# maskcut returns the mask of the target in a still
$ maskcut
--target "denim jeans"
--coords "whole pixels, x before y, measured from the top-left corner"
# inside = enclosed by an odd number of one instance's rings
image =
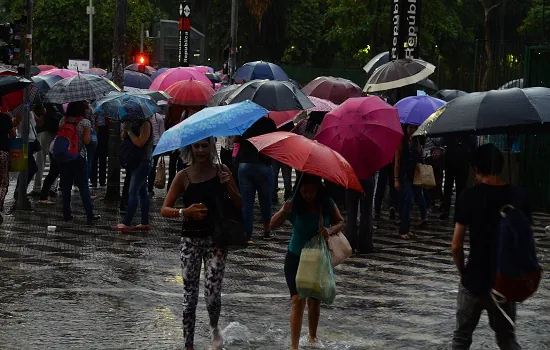
[[[63,213],[65,220],[72,216],[70,205],[72,192],[72,185],[74,184],[78,187],[81,198],[88,218],[92,218],[94,216],[92,203],[89,186],[86,173],[87,168],[85,159],[79,156],[77,160],[58,164],[60,172],[62,191],[63,189]]]
[[[270,222],[272,213],[272,205],[271,196],[273,189],[273,180],[274,178],[272,165],[263,163],[239,163],[238,175],[243,204],[242,211],[243,215],[245,232],[251,235],[253,231],[254,213],[254,204],[256,192],[258,192],[258,196],[263,223]]]
[[[421,214],[421,218],[425,219],[427,215],[427,209],[422,187],[414,186],[410,180],[405,180],[401,182],[399,192],[399,205],[401,210],[400,215],[400,227],[399,232],[401,235],[408,234],[410,229],[411,212],[415,201],[419,207]]]
[[[141,225],[149,225],[149,200],[147,186],[147,179],[150,172],[152,160],[148,159],[141,162],[137,168],[132,170],[132,173],[128,193],[128,203],[126,213],[123,222],[126,226],[131,226],[133,218],[137,210],[139,200],[141,212]]]
[[[501,350],[514,350],[521,349],[517,342],[514,328],[495,305],[489,294],[483,298],[472,294],[460,283],[457,299],[456,328],[453,335],[452,350],[458,350],[469,349],[471,345],[473,333],[478,323],[483,310],[487,310],[490,326],[495,333],[497,344]],[[515,322],[516,316],[516,303],[507,303],[505,304],[500,304],[501,309]]]
[[[92,170],[90,176],[90,180],[93,185],[97,185],[99,179],[99,183],[102,187],[106,185],[107,164],[108,148],[109,131],[107,126],[99,126],[97,137],[98,139],[97,147],[95,156],[92,160]]]
[[[372,252],[373,248],[373,227],[372,212],[374,189],[374,180],[372,177],[367,180],[359,180],[365,193],[361,193],[353,190],[346,190],[346,204],[347,214],[345,230],[348,239],[352,248],[362,253]],[[357,222],[357,216],[359,208],[361,212],[359,226]]]

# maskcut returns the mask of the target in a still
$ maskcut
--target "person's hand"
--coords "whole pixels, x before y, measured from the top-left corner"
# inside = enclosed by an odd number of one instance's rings
[[[205,219],[208,213],[208,208],[203,204],[201,203],[197,203],[199,204],[194,204],[185,209],[185,216],[197,221],[200,221]]]
[[[394,179],[394,186],[396,191],[399,191],[400,190],[400,186],[399,179],[395,178],[397,179]]]
[[[130,124],[126,122],[124,123],[123,124],[123,131],[126,133],[130,131],[131,129]]]
[[[285,202],[283,206],[283,211],[286,213],[290,213],[292,211],[293,205],[293,201],[291,200],[289,200]]]
[[[322,235],[325,239],[328,239],[330,234],[327,228],[325,227],[321,227],[323,228],[319,229],[318,233]]]
[[[231,175],[227,172],[223,171],[219,173],[219,177],[220,181],[221,184],[225,184],[229,182],[231,178]]]

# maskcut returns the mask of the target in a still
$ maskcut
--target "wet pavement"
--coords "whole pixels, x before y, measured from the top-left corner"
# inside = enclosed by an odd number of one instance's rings
[[[110,226],[120,221],[117,205],[108,205],[100,200],[95,201],[96,211],[104,217],[96,226],[87,226],[78,194],[72,199],[76,220],[70,223],[62,222],[61,204],[45,207],[36,205],[33,212],[8,213],[0,230],[0,349],[182,349],[182,282],[178,250],[181,222],[160,218],[161,191],[157,190],[152,209],[153,232],[124,234],[112,232]],[[387,220],[380,222],[375,234],[375,245],[382,250],[375,254],[353,257],[336,269],[338,297],[332,306],[323,306],[319,330],[321,349],[449,349],[453,328],[458,279],[450,252],[452,226],[437,219],[435,213],[428,228],[415,231],[420,239],[411,242],[398,240],[395,226]],[[226,342],[225,349],[257,349],[276,350],[289,348],[289,297],[283,273],[284,256],[290,236],[290,226],[285,226],[271,242],[258,239],[254,247],[230,253],[224,283],[223,305],[220,323]],[[547,273],[536,295],[518,307],[517,335],[524,349],[550,349],[550,290]],[[544,232],[544,227],[550,224],[550,215],[536,213],[534,217],[539,259],[545,270],[550,269],[550,235]],[[209,332],[205,304],[201,298],[198,305],[196,349],[208,349]],[[497,349],[485,314],[475,334],[472,349]],[[57,225],[56,233],[47,233],[47,225]],[[303,335],[308,326],[304,322]]]

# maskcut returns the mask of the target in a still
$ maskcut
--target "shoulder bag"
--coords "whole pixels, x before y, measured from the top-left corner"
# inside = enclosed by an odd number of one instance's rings
[[[329,236],[327,242],[328,248],[331,254],[332,262],[333,267],[337,266],[352,255],[353,251],[351,246],[349,242],[345,236],[342,232],[338,232]],[[323,214],[322,206],[319,219],[319,228],[322,229],[324,225]]]

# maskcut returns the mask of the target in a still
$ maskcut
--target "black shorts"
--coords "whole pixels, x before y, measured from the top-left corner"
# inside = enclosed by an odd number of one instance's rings
[[[296,283],[296,277],[300,260],[300,256],[293,253],[288,250],[285,257],[284,267],[284,271],[285,277],[289,290],[291,297],[298,294]]]

